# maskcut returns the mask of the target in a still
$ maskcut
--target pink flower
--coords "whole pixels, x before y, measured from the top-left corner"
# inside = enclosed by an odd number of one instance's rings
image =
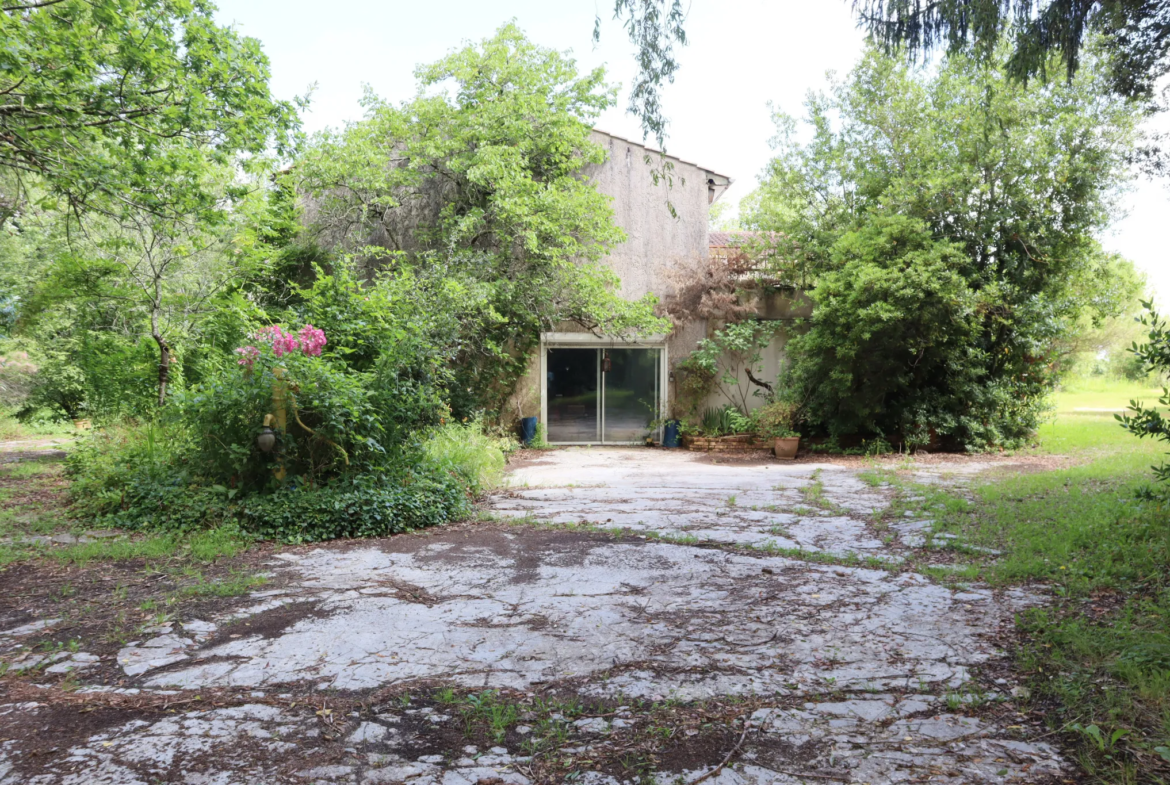
[[[239,365],[251,368],[254,362],[260,355],[260,350],[254,346],[248,345],[236,349],[234,352],[241,356],[238,361]]]
[[[327,342],[324,332],[310,324],[306,324],[298,333],[286,332],[280,325],[272,325],[260,329],[252,336],[253,340],[271,347],[274,356],[280,358],[299,349],[307,356],[319,356],[323,347]],[[255,359],[259,357],[261,351],[254,346],[245,346],[235,350],[241,357],[238,364],[251,367]]]
[[[302,350],[306,355],[313,356],[320,356],[322,348],[327,342],[324,332],[310,324],[306,324],[299,332],[298,335]]]
[[[278,358],[299,348],[299,340],[294,334],[285,332],[279,325],[271,325],[260,330],[253,336],[257,341],[261,341],[271,346],[274,354]]]

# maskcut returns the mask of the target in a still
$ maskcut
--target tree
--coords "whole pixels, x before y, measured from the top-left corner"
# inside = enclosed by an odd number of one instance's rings
[[[1139,323],[1148,331],[1146,341],[1140,345],[1135,342],[1131,350],[1145,372],[1166,375],[1170,372],[1170,326],[1154,307],[1152,300],[1141,303],[1147,311],[1139,317]],[[1125,429],[1140,438],[1149,437],[1157,441],[1170,442],[1170,418],[1163,414],[1157,406],[1147,406],[1138,401],[1131,401],[1129,408],[1132,414],[1114,415]],[[1155,479],[1164,484],[1170,483],[1170,463],[1164,462],[1153,468]],[[1170,388],[1164,388],[1158,403],[1163,407],[1170,407]]]
[[[96,237],[92,250],[101,262],[116,267],[116,288],[102,292],[99,296],[118,301],[126,332],[145,330],[157,347],[157,404],[160,408],[166,404],[175,350],[173,343],[177,334],[185,334],[215,305],[214,300],[241,271],[231,264],[227,247],[231,236],[215,228],[164,218],[142,211],[123,215],[116,225],[105,229],[104,236]]]
[[[812,278],[814,309],[810,332],[793,343],[796,374],[814,395],[809,410],[818,428],[840,435],[920,436],[927,430],[970,446],[1019,440],[1028,434],[1055,374],[1061,339],[1083,320],[1108,316],[1127,306],[1126,297],[1103,285],[1118,269],[1093,238],[1108,224],[1128,174],[1126,159],[1138,140],[1139,109],[1111,92],[1097,63],[1087,63],[1070,84],[1026,85],[1012,79],[1003,47],[997,61],[952,55],[935,71],[914,71],[900,59],[871,50],[847,80],[808,100],[809,143],[797,142],[795,120],[778,113],[774,157],[742,217],[746,227],[767,232],[777,270],[763,275],[781,279],[795,269]]]
[[[992,398],[995,406],[1011,405],[988,377],[979,346],[979,310],[997,304],[980,295],[960,273],[967,261],[959,244],[934,238],[925,223],[905,216],[883,214],[842,235],[831,250],[832,265],[821,276],[812,295],[816,305],[810,329],[794,338],[787,349],[794,364],[793,379],[788,380],[815,424],[832,436],[879,436],[913,446],[926,445],[934,434],[989,441],[1001,416],[983,425],[988,409],[978,397]]]
[[[982,59],[992,56],[1004,36],[1011,37],[1014,47],[1007,70],[1014,79],[1025,81],[1037,76],[1046,81],[1053,56],[1060,63],[1070,81],[1080,66],[1087,42],[1097,36],[1109,61],[1108,84],[1117,95],[1151,100],[1157,80],[1170,70],[1170,5],[1163,0],[850,0],[862,28],[889,53],[902,48],[913,58],[944,48],[951,53],[974,53]],[[640,118],[644,134],[655,136],[661,146],[664,142],[666,122],[659,95],[663,84],[673,81],[678,68],[673,45],[686,45],[685,16],[681,0],[615,0],[614,16],[621,20],[636,48],[637,69],[628,111]],[[596,41],[601,26],[599,17],[593,30]]]
[[[311,233],[323,246],[358,253],[370,267],[409,268],[419,275],[456,281],[479,294],[476,314],[464,313],[457,364],[459,380],[453,387],[455,411],[498,410],[524,368],[541,332],[565,320],[614,334],[631,329],[661,329],[663,323],[654,317],[652,296],[630,304],[614,294],[619,279],[599,261],[624,235],[614,223],[608,200],[582,174],[604,160],[604,149],[590,139],[592,121],[616,96],[600,68],[582,76],[566,55],[531,44],[514,24],[507,24],[491,38],[416,70],[419,95],[398,107],[366,95],[368,118],[341,131],[320,134],[290,176],[311,199]]]
[[[1070,81],[1081,65],[1086,44],[1096,35],[1100,39],[1103,52],[1108,55],[1107,82],[1113,91],[1125,97],[1151,99],[1158,79],[1170,70],[1170,5],[1162,0],[955,0],[851,0],[860,25],[889,52],[902,47],[912,58],[945,48],[949,53],[973,52],[983,59],[993,56],[1002,37],[1011,37],[1013,50],[1005,69],[1013,78],[1024,81],[1038,77],[1046,80],[1054,57]]]
[[[673,45],[686,45],[685,14],[681,0],[615,0],[614,18],[622,21],[631,42],[635,45],[638,69],[631,87],[628,111],[641,119],[644,136],[654,136],[659,146],[665,148],[667,121],[663,113],[660,94],[664,83],[672,83],[678,67]],[[597,16],[593,36],[595,42],[600,40],[601,19]]]
[[[51,210],[16,216],[7,227],[0,270],[0,291],[18,304],[13,334],[32,343],[34,357],[51,369],[70,367],[72,371],[37,375],[44,393],[34,400],[55,401],[60,395],[47,395],[55,381],[71,379],[80,405],[99,418],[143,414],[166,402],[171,385],[187,375],[179,365],[183,354],[212,348],[204,327],[214,328],[231,318],[238,305],[227,295],[265,266],[248,247],[242,225],[255,219],[254,203],[264,204],[264,193],[253,193],[233,210],[176,218],[126,206],[115,214],[87,213],[79,217]],[[227,190],[241,188],[236,171],[225,167],[205,169],[202,187],[227,201]],[[218,342],[235,345],[235,333]]]
[[[173,217],[215,207],[215,197],[200,179],[206,159],[223,164],[238,155],[255,156],[266,152],[271,144],[287,145],[298,122],[293,105],[270,98],[268,62],[257,41],[214,23],[214,6],[206,0],[29,0],[0,7],[0,67],[0,225],[41,185],[76,213],[93,208],[99,196],[106,212],[128,207]]]
[[[712,378],[719,393],[741,413],[748,413],[753,398],[765,398],[772,395],[775,391],[772,383],[763,379],[762,354],[780,330],[780,323],[753,319],[728,323],[715,330],[711,337],[700,341],[696,349],[682,364],[683,373],[699,372],[702,377]]]

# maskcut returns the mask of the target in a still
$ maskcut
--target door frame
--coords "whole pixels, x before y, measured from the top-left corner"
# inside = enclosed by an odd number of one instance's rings
[[[540,422],[545,424],[547,433],[548,415],[548,391],[547,358],[549,349],[567,348],[590,349],[622,348],[629,349],[659,349],[659,377],[658,384],[659,394],[658,409],[660,414],[666,411],[668,392],[668,373],[667,340],[665,335],[653,335],[641,340],[634,341],[585,333],[555,332],[541,334],[539,353],[540,385]],[[604,442],[604,388],[599,369],[598,394],[599,440],[582,442],[549,442],[558,445],[634,445],[642,442]],[[659,442],[662,437],[662,426],[651,432]]]

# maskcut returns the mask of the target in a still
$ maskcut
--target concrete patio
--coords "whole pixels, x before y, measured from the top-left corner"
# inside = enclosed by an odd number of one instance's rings
[[[59,722],[60,708],[32,698],[0,708],[0,783],[76,783],[408,783],[412,785],[554,781],[526,743],[538,722],[564,722],[561,757],[576,767],[574,781],[606,785],[633,782],[603,760],[634,734],[645,732],[661,706],[741,705],[716,738],[701,726],[654,766],[655,781],[739,783],[1039,783],[1065,769],[1057,750],[1017,724],[1011,711],[1012,682],[998,634],[1010,627],[1014,614],[1042,598],[1020,591],[994,592],[983,586],[946,587],[912,571],[809,562],[790,552],[871,556],[894,568],[923,541],[924,521],[908,519],[879,532],[872,517],[889,503],[893,490],[852,468],[829,464],[715,463],[703,455],[656,450],[574,448],[543,453],[514,467],[507,487],[484,502],[490,520],[387,539],[284,549],[269,563],[273,586],[212,619],[175,619],[117,651],[118,678],[87,678],[84,650],[53,662],[78,671],[82,695],[173,697],[183,705],[165,715],[110,714],[102,731],[68,738],[67,752],[39,763],[21,755],[28,728]],[[387,690],[422,695],[446,685],[459,690],[497,690],[522,702],[544,695],[569,695],[609,708],[598,715],[558,719],[528,711],[489,748],[462,742],[455,710],[428,701],[391,699]],[[351,695],[360,707],[325,724],[314,701]],[[191,704],[204,690],[236,696],[233,706],[207,709]],[[15,658],[29,629],[13,629],[1,639]]]

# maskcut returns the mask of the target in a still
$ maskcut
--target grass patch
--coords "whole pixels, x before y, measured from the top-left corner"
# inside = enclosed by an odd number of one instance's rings
[[[177,594],[181,597],[225,597],[242,596],[267,583],[267,578],[261,575],[233,572],[229,577],[210,581],[201,578],[198,582],[183,586]]]
[[[518,720],[519,710],[515,703],[500,699],[498,691],[488,691],[466,696],[462,711],[465,722],[470,726],[480,726],[492,741],[499,743],[503,741],[508,731]]]
[[[974,487],[970,499],[918,489],[922,506],[932,508],[938,530],[954,532],[965,542],[1004,551],[1001,558],[963,567],[963,577],[1002,586],[1039,582],[1053,588],[1057,599],[1051,607],[1026,612],[1018,621],[1025,641],[1016,654],[1018,668],[1027,676],[1032,699],[1075,750],[1077,759],[1097,783],[1170,783],[1170,504],[1139,499],[1138,490],[1149,485],[1149,468],[1162,454],[1157,445],[1140,441],[1121,429],[1108,412],[1077,410],[1123,408],[1135,389],[1102,385],[1097,389],[1067,391],[1058,396],[1055,417],[1041,429],[1039,451],[1069,454],[1083,462],[1064,469],[1003,477]]]
[[[142,560],[148,562],[156,562],[174,557],[179,551],[182,543],[178,537],[168,534],[127,538],[110,538],[60,547],[49,548],[42,551],[43,555],[62,563],[84,566],[94,562],[101,561]]]
[[[858,567],[882,570],[901,570],[906,568],[906,563],[896,563],[870,556],[864,556],[851,552],[844,554],[837,554],[821,551],[814,551],[780,546],[773,541],[769,540],[760,544],[743,546],[750,550],[796,559],[808,562],[837,566]]]
[[[8,414],[0,414],[0,442],[7,441],[14,441],[39,437],[66,436],[76,435],[77,430],[73,423],[64,421],[35,423],[23,423]]]
[[[58,461],[38,460],[22,461],[0,466],[0,477],[15,479],[21,479],[59,472],[60,466]]]
[[[506,462],[506,454],[515,448],[515,443],[507,438],[488,434],[481,420],[476,419],[463,423],[449,423],[432,431],[423,446],[423,453],[429,461],[442,469],[459,475],[475,490],[482,492],[499,486],[503,479]]]

